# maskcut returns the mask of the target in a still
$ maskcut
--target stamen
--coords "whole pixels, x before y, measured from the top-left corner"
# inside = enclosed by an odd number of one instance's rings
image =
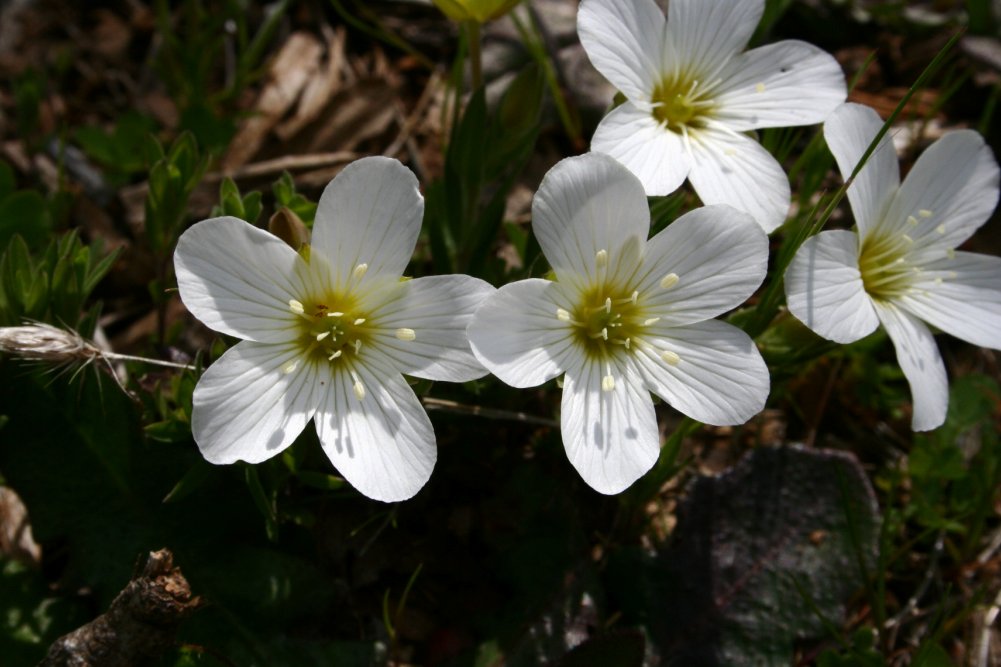
[[[933,216],[933,212],[929,210],[926,209],[922,209],[918,211],[918,215],[923,218],[929,218]]]
[[[624,346],[626,350],[630,349],[631,345],[631,339],[627,337],[627,338],[624,339]]]
[[[761,82],[760,82],[756,84],[755,89],[757,93],[761,93],[765,92],[766,88],[765,84]]]
[[[335,318],[343,317],[344,313],[339,311],[337,312],[328,312],[326,316],[329,317],[337,317]]]
[[[615,378],[611,375],[605,375],[602,379],[601,385],[603,392],[610,392],[614,390],[615,386]]]
[[[606,313],[607,314],[611,314],[611,308],[612,304],[611,299],[610,297],[606,297],[604,304],[604,309]]]
[[[661,289],[669,289],[674,286],[680,281],[678,275],[672,272],[668,274],[661,279],[660,284]]]
[[[665,350],[660,355],[662,360],[666,363],[671,366],[675,366],[679,364],[680,360],[680,356],[673,351]]]
[[[918,220],[913,216],[908,216],[907,219],[907,223],[911,225],[911,226],[915,226],[918,225]]]
[[[284,365],[282,368],[283,373],[289,374],[295,371],[299,363],[299,359],[293,359]]]
[[[368,263],[360,263],[354,268],[353,275],[356,280],[360,280],[366,273],[368,269]]]
[[[949,260],[950,259],[955,259],[956,255],[955,249],[951,248],[950,248],[946,250],[946,254]]]
[[[946,228],[944,224],[945,223],[941,224],[936,228],[936,232],[941,235],[944,235],[946,231]]]
[[[936,277],[934,281],[936,285],[940,285],[944,283],[943,278],[939,277]]]
[[[316,339],[318,342],[321,341],[326,338],[331,334],[331,331],[326,331],[320,333],[316,335]]]
[[[902,235],[903,239],[909,244],[913,244],[914,242],[913,238],[906,234]]]
[[[560,321],[569,322],[571,321],[571,317],[570,313],[566,310],[559,307],[556,312],[557,317]]]
[[[608,254],[605,249],[601,249],[596,252],[595,258],[595,263],[596,267],[601,268],[606,267],[608,259]]]
[[[402,341],[414,341],[416,338],[416,334],[414,330],[410,328],[398,328],[395,333],[396,338]]]
[[[638,301],[638,297],[639,295],[638,291],[634,290],[631,295],[630,300],[631,303],[635,305]]]
[[[355,319],[353,323],[355,326],[359,326],[365,323],[366,319],[364,318],[357,318],[359,319]]]
[[[603,340],[607,341],[608,339],[608,331],[607,326],[606,328],[602,328],[601,332],[601,336]]]
[[[357,399],[360,401],[364,399],[366,394],[365,389],[363,385],[360,381],[356,381],[353,386],[354,393]]]
[[[659,317],[653,317],[655,318],[650,318],[645,320],[643,323],[644,326],[650,326],[660,321],[662,319]]]
[[[328,357],[328,361],[333,361],[333,360],[342,356],[343,352],[343,351],[339,349],[334,352]]]
[[[353,346],[355,354],[359,354],[362,346],[362,342],[360,339],[356,339],[353,343]]]
[[[304,306],[300,301],[294,299],[290,299],[288,303],[291,311],[296,314],[302,315],[305,311]]]

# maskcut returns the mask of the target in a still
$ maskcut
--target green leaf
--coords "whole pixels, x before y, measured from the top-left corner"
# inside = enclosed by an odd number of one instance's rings
[[[5,246],[15,234],[21,235],[30,247],[38,247],[48,238],[51,232],[51,222],[46,201],[37,191],[23,190],[9,195],[0,202],[0,247]]]

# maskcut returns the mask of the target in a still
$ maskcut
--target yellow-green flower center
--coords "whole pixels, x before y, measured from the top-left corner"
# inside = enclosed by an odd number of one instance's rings
[[[696,80],[684,78],[672,78],[664,80],[655,88],[651,99],[654,118],[673,132],[684,133],[689,129],[702,127],[714,108],[709,89]]]
[[[374,330],[369,323],[368,314],[359,307],[356,300],[349,295],[331,294],[322,298],[303,302],[294,300],[289,303],[290,309],[299,316],[298,323],[299,332],[297,339],[302,348],[304,356],[312,360],[334,364],[342,363],[352,356],[358,356],[365,345],[369,344]]]

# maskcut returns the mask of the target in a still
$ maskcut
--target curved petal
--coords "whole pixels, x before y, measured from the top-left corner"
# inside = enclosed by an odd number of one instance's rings
[[[871,334],[880,325],[871,299],[865,291],[858,264],[858,235],[848,230],[832,230],[822,232],[810,238],[800,246],[785,274],[785,291],[790,312],[818,335],[838,343],[851,343]]]
[[[289,301],[301,299],[304,291],[300,275],[303,262],[294,250],[278,238],[234,217],[220,217],[196,223],[181,235],[174,254],[174,265],[181,299],[190,312],[207,326],[224,334],[260,342],[285,342],[293,336],[297,316],[290,310]]]
[[[732,60],[722,75],[723,81],[717,90],[718,118],[735,130],[742,131],[760,128],[807,125],[823,122],[837,106],[844,102],[847,94],[844,74],[838,62],[828,53],[810,44],[795,40],[788,40],[750,50]]]
[[[747,334],[732,325],[716,320],[707,321],[682,327],[655,327],[654,338],[647,338],[648,343],[637,350],[635,360],[648,388],[681,412],[696,420],[713,425],[731,425],[744,423],[763,409],[770,389],[770,380],[767,367],[754,343]],[[677,356],[669,364],[662,356],[666,352]]]
[[[881,302],[874,302],[877,314],[893,343],[900,366],[910,386],[913,402],[912,429],[916,431],[932,430],[944,423],[948,405],[948,382],[945,367],[933,337],[928,329],[921,321],[894,305]]]
[[[1001,257],[959,251],[952,259],[946,258],[924,265],[919,279],[912,290],[899,299],[900,306],[926,322],[956,337],[978,346],[1001,350]]]
[[[665,16],[652,0],[633,0],[629,2],[618,0],[584,0],[578,10],[577,25],[580,41],[592,64],[605,78],[628,98],[637,101],[649,101],[653,90],[661,78],[661,54],[667,31]]]
[[[682,185],[691,168],[691,159],[683,144],[681,137],[658,123],[651,113],[639,109],[627,101],[613,110],[602,120],[595,131],[591,144],[591,150],[611,156],[631,171],[642,183],[647,195],[654,196],[668,195]]]
[[[650,310],[650,315],[659,316],[666,325],[679,326],[709,319],[740,305],[757,289],[766,275],[768,260],[768,237],[748,214],[726,206],[720,205],[699,208],[683,215],[648,242],[636,284],[644,306]],[[664,277],[672,273],[678,277],[676,284],[666,288],[660,286]]]
[[[954,248],[963,242],[990,217],[997,204],[999,192],[999,168],[993,153],[979,134],[971,130],[958,130],[939,139],[921,155],[903,182],[896,196],[890,203],[885,222],[905,231],[914,242],[913,251]]]
[[[897,155],[888,132],[880,142],[847,190],[849,201],[861,235],[866,236],[880,225],[889,202],[896,193],[900,181]],[[843,178],[849,178],[873,139],[882,127],[883,122],[873,109],[859,104],[847,103],[837,108],[824,125],[825,140],[836,160]]]
[[[428,480],[435,464],[437,452],[433,428],[422,405],[400,374],[371,364],[356,364],[352,369],[357,378],[342,370],[334,375],[323,406],[317,413],[315,423],[323,450],[342,476],[360,492],[370,498],[385,502],[405,500],[416,494]],[[359,399],[358,384],[364,389]]]
[[[744,49],[761,19],[764,9],[764,0],[671,0],[668,7],[668,26],[669,38],[681,67],[690,68],[699,80],[708,81],[715,80],[721,70],[733,56]]]
[[[486,298],[475,314],[468,328],[469,342],[476,357],[488,370],[508,385],[520,388],[536,386],[565,372],[570,359],[580,353],[576,349],[570,325],[557,318],[557,310],[568,306],[561,301],[559,284],[541,279],[528,279],[505,285]]]
[[[775,158],[754,140],[746,136],[719,130],[702,130],[692,144],[694,166],[688,178],[704,204],[728,204],[740,210],[750,213],[762,228],[769,233],[785,222],[791,200],[791,191],[787,176]]]
[[[380,330],[374,335],[377,352],[392,359],[392,366],[409,375],[426,379],[457,382],[465,382],[484,376],[487,372],[475,357],[470,347],[466,331],[476,309],[495,289],[484,281],[464,275],[446,275],[420,278],[403,282],[398,291],[399,297],[384,303],[370,315],[374,326]]]
[[[364,275],[400,277],[411,258],[422,223],[424,204],[415,175],[396,159],[376,156],[360,159],[348,165],[328,184],[320,198],[313,228],[312,245],[326,258],[334,272],[332,288],[338,289],[352,282],[356,268],[363,263],[368,268]]]
[[[604,368],[597,362],[581,357],[565,376],[562,400],[561,423],[562,438],[570,462],[588,485],[603,494],[615,494],[624,490],[653,466],[659,455],[659,433],[652,399],[628,364],[612,362],[611,368]],[[605,377],[610,374],[615,380],[610,390]]]
[[[200,378],[193,393],[192,432],[202,454],[210,462],[220,464],[240,461],[259,463],[282,451],[292,443],[312,417],[321,400],[318,394],[320,382],[316,365],[302,362],[289,373],[287,367],[301,357],[302,351],[297,344],[270,344],[242,341],[224,353]]]
[[[645,192],[641,183],[630,171],[609,156],[597,152],[562,160],[545,175],[533,200],[532,227],[544,253],[561,281],[578,285],[594,281],[599,263],[599,251],[605,251],[603,258],[608,264],[608,271],[612,272],[624,261],[633,263],[649,232],[650,216]]]

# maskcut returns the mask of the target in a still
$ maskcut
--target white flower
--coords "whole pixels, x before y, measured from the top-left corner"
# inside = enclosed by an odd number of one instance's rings
[[[769,374],[752,340],[738,328],[711,318],[737,306],[753,293],[765,275],[768,250],[767,236],[748,215],[726,206],[707,207],[690,212],[648,241],[650,215],[642,183],[625,168],[607,156],[593,153],[560,161],[544,178],[533,203],[533,229],[557,280],[529,279],[505,285],[482,302],[469,328],[470,343],[478,359],[501,380],[515,387],[531,387],[565,373],[560,424],[568,457],[585,481],[602,494],[621,492],[651,467],[659,456],[659,434],[650,390],[696,420],[718,425],[742,423],[762,409],[769,390]]]
[[[999,196],[999,170],[994,155],[977,133],[963,129],[944,136],[925,151],[902,183],[891,138],[886,134],[847,192],[859,231],[827,230],[805,241],[784,276],[789,310],[818,334],[841,344],[861,339],[883,325],[894,344],[900,365],[910,385],[914,402],[912,428],[921,432],[943,424],[948,404],[948,384],[944,365],[929,329],[922,321],[976,345],[1001,350],[1001,258],[954,250],[991,216]],[[883,124],[873,109],[847,103],[834,112],[824,127],[825,137],[843,175],[848,177]]]
[[[206,370],[194,391],[193,434],[205,458],[213,463],[260,462],[286,449],[312,418],[323,448],[340,473],[363,494],[385,502],[412,497],[428,480],[436,459],[435,439],[428,416],[401,373],[434,380],[467,381],[486,374],[470,352],[465,330],[474,308],[494,288],[469,276],[442,276],[400,280],[416,244],[423,214],[423,201],[414,175],[396,160],[372,156],[350,164],[328,185],[319,202],[311,245],[302,255],[272,235],[232,216],[196,223],[181,236],[174,258],[181,298],[189,310],[211,329],[243,339]]]
[[[790,184],[780,164],[746,132],[754,129],[819,123],[847,97],[842,68],[830,55],[807,43],[789,40],[742,52],[762,16],[765,0],[670,0],[667,19],[652,0],[582,0],[578,16],[578,35],[592,63],[628,100],[604,117],[592,140],[592,150],[612,155],[641,179],[648,195],[667,195],[679,187],[687,177],[704,204],[729,204],[752,215],[768,233],[783,223],[790,203]]]

